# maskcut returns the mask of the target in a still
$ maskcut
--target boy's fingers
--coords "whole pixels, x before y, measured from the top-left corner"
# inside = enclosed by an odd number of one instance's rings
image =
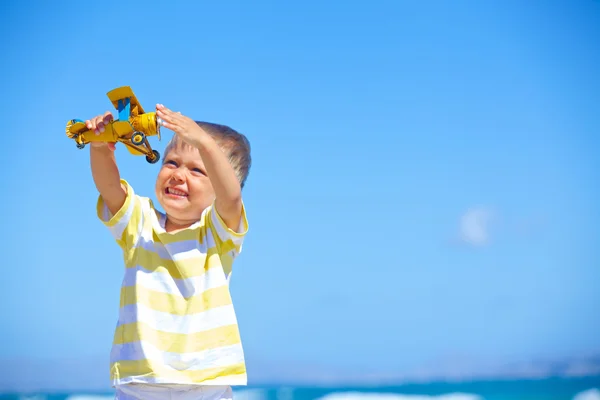
[[[176,120],[176,115],[171,112],[167,109],[162,109],[164,110],[158,110],[158,114],[165,120],[169,122],[172,122]]]
[[[166,129],[174,130],[176,129],[176,125],[169,121],[164,121],[163,123],[163,127],[168,128]]]
[[[174,112],[167,107],[161,104],[158,104],[157,107],[159,112],[168,113],[168,114],[177,115],[181,115],[181,112]]]
[[[111,112],[109,111],[108,111],[104,114],[103,121],[103,122],[105,125],[111,122],[114,118]]]
[[[165,115],[168,115],[172,121],[183,121],[184,118],[182,113],[180,112],[176,112],[169,110],[168,109],[168,113]]]
[[[158,112],[162,113],[166,115],[171,115],[172,113],[172,111],[165,107],[158,109]]]
[[[97,135],[103,130],[102,117],[103,116],[99,116],[95,118],[93,126],[94,131]]]
[[[172,122],[168,122],[164,124],[164,127],[171,130],[176,133],[178,133],[181,129],[181,127],[177,124]]]

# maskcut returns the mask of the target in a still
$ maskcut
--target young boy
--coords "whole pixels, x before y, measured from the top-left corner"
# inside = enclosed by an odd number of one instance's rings
[[[119,318],[114,336],[110,363],[111,376],[117,399],[232,399],[231,385],[245,385],[247,381],[244,355],[228,284],[233,261],[240,252],[248,226],[241,194],[251,163],[249,142],[243,135],[226,126],[194,121],[159,104],[156,109],[164,127],[175,132],[165,151],[155,187],[156,198],[164,210],[164,214],[156,209],[150,199],[138,196],[126,180],[121,179],[114,156],[115,144],[92,142],[90,153],[92,175],[99,194],[96,212],[123,251],[125,270],[121,291]],[[85,122],[88,128],[100,133],[112,119],[112,113],[108,112]]]

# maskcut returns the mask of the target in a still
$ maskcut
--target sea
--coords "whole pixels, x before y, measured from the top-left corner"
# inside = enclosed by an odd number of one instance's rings
[[[420,383],[385,386],[295,386],[291,385],[265,386],[252,386],[234,388],[234,400],[241,400],[600,400],[600,376],[596,377],[568,378],[549,378],[533,380],[498,380],[467,382],[454,382]],[[110,400],[115,398],[113,392],[88,392],[81,391],[69,393],[47,393],[41,392],[19,393],[0,393],[0,400]]]

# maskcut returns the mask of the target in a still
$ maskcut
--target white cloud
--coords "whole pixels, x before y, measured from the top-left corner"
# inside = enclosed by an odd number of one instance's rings
[[[468,209],[460,218],[459,232],[460,238],[465,243],[475,246],[482,246],[488,244],[490,240],[490,227],[493,216],[492,210],[482,207]]]

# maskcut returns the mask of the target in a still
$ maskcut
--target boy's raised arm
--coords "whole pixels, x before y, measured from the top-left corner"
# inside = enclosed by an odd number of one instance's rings
[[[90,142],[90,159],[92,174],[95,185],[107,207],[113,215],[117,213],[123,205],[126,199],[127,194],[126,189],[120,182],[120,174],[116,162],[114,153],[115,147],[115,143]],[[103,114],[85,122],[89,129],[99,132],[104,131],[104,126],[114,118],[108,110],[104,115]]]
[[[242,210],[241,186],[233,168],[226,156],[211,136],[207,133],[191,119],[168,109],[162,105],[157,105],[157,112],[163,121],[163,126],[173,131],[185,141],[199,149],[208,176],[215,192],[215,206],[222,219],[229,228],[236,231],[239,227]]]

